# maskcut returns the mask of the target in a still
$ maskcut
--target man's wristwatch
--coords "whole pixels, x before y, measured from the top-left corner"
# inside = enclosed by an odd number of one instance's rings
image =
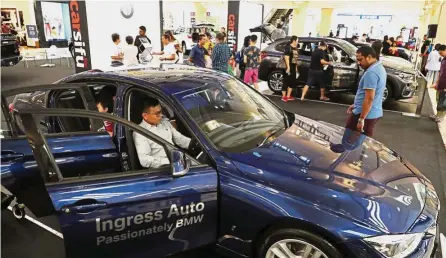
[[[358,120],[358,124],[359,122],[364,123],[364,119],[360,118]]]

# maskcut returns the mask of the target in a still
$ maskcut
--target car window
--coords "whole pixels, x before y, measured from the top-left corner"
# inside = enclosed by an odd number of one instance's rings
[[[54,104],[55,108],[80,109],[87,109],[84,103],[78,90],[61,90],[55,93]],[[54,121],[57,121],[60,127],[61,132],[75,132],[90,131],[92,127],[90,120],[86,118],[68,117],[62,117]],[[98,100],[99,96],[102,91],[108,91],[111,98],[116,95],[116,86],[107,84],[95,83],[89,83],[88,86],[95,100]],[[113,107],[114,110],[114,104]]]
[[[311,56],[313,51],[313,47],[314,43],[306,42],[302,42],[304,43],[300,43],[301,46],[299,50],[299,55],[307,56]]]
[[[285,117],[283,111],[274,105],[255,91],[237,80],[230,79],[220,82],[213,82],[207,81],[193,89],[183,92],[175,94],[176,98],[186,110],[212,142],[219,150],[229,152],[243,152],[254,148],[264,141],[265,137],[274,132],[278,135],[279,131],[285,128]]]
[[[288,43],[289,42],[284,42],[279,44],[278,43],[275,47],[275,50],[282,53],[284,52],[286,47]]]
[[[130,121],[138,125],[142,123],[142,111],[144,108],[143,104],[148,97],[156,98],[156,97],[149,93],[142,90],[136,89],[132,89],[126,96],[126,103],[128,103],[127,107],[126,118]],[[186,125],[176,115],[172,108],[167,104],[158,98],[157,99],[160,101],[161,106],[161,110],[163,118],[168,119],[173,128],[181,134],[190,139],[195,139],[194,134],[190,132]],[[206,153],[202,153],[201,146],[194,146],[197,148],[185,149],[183,150],[193,157],[195,157],[201,164],[209,164],[210,160]],[[125,135],[128,137],[133,137],[128,134]],[[129,150],[131,150],[132,146],[128,146]]]
[[[104,132],[103,134],[98,134],[90,135],[86,134],[77,136],[71,141],[71,145],[66,146],[58,141],[51,140],[52,135],[43,135],[50,148],[53,155],[56,159],[61,174],[59,176],[53,172],[48,172],[46,182],[55,182],[60,181],[60,177],[64,179],[74,178],[79,179],[101,175],[115,175],[121,173],[128,173],[128,170],[122,169],[118,159],[120,151],[117,146],[113,137]],[[140,167],[141,170],[146,170],[156,172],[168,173],[170,162],[168,155],[166,155],[167,164],[157,168],[148,168]],[[70,166],[68,166],[58,158],[58,151],[64,148],[72,150],[65,155],[69,160],[71,156]],[[101,119],[93,119],[105,123],[113,123],[115,128],[120,125],[124,130],[130,130],[132,129],[121,123],[115,123]],[[158,145],[162,150],[168,153],[167,146],[163,145]],[[62,115],[54,118],[64,120],[68,117]],[[108,160],[117,164],[102,164],[107,163],[105,158],[109,158]],[[79,168],[79,166],[84,166],[84,170],[73,170],[73,168]],[[102,159],[105,161],[98,163],[96,159]],[[64,140],[70,144],[70,138]],[[137,155],[136,152],[129,155]],[[142,136],[145,140],[149,138]],[[139,157],[130,157],[137,159]],[[192,164],[197,165],[194,162]]]

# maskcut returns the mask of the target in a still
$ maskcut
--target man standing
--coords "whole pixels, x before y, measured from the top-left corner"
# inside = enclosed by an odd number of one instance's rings
[[[261,61],[260,50],[256,45],[257,37],[256,35],[251,35],[250,38],[250,43],[249,47],[245,48],[244,51],[244,61],[246,65],[245,73],[244,78],[244,82],[248,84],[253,84],[256,90],[259,90],[258,83],[257,84],[258,78],[258,68]]]
[[[113,33],[111,37],[114,44],[112,50],[111,57],[111,61],[112,65],[122,65],[122,62],[124,57],[123,52],[120,46],[120,35],[117,33]]]
[[[446,93],[446,45],[442,45],[438,48],[438,52],[442,58],[440,70],[437,80],[433,86],[437,91],[437,102],[438,102],[445,97]],[[441,123],[444,119],[446,115],[446,111],[437,111],[437,115],[435,116],[431,116],[437,123]]]
[[[357,50],[356,57],[359,64],[365,71],[360,80],[359,85],[354,102],[347,110],[348,116],[346,123],[346,128],[361,132],[370,137],[373,135],[374,126],[383,114],[382,104],[383,100],[383,95],[386,85],[387,74],[381,62],[377,60],[377,54],[370,46],[363,46]]]
[[[211,55],[212,63],[212,68],[215,70],[221,71],[227,73],[228,73],[228,63],[231,56],[231,51],[227,44],[224,41],[224,34],[222,33],[218,33],[216,37],[216,41],[217,43],[214,48]]]
[[[135,39],[134,45],[137,47],[138,51],[137,57],[139,61],[139,54],[140,54],[145,50],[145,46],[143,45],[151,44],[151,40],[146,36],[146,27],[144,26],[140,26],[139,29],[139,34]]]
[[[198,43],[194,46],[190,52],[189,61],[193,63],[195,65],[193,66],[205,68],[205,60],[204,55],[205,57],[204,45],[206,42],[206,35],[202,34],[200,34],[198,39]]]
[[[171,40],[170,36],[167,34],[163,34],[162,37],[162,41],[164,48],[164,50],[160,52],[154,52],[151,54],[156,55],[163,55],[158,59],[164,63],[175,63],[177,57],[176,56],[176,52],[175,45]]]
[[[326,52],[327,46],[325,42],[321,42],[318,48],[313,51],[310,64],[310,69],[308,73],[307,83],[304,88],[302,94],[301,99],[303,102],[310,86],[319,86],[321,94],[320,100],[327,101],[330,99],[325,96],[325,89],[327,85],[326,77],[323,71],[324,66],[333,64],[326,60]]]

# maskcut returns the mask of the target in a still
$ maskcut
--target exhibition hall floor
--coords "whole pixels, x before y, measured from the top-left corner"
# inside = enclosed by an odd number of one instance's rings
[[[384,117],[379,121],[373,137],[382,142],[408,159],[433,182],[442,204],[446,205],[446,151],[444,147],[436,124],[429,120],[428,115],[430,100],[426,98],[421,118],[406,117],[396,112],[385,112]],[[27,257],[31,258],[44,257],[63,257],[63,240],[37,225],[27,220],[19,222],[15,220],[10,211],[4,210],[1,215],[2,237],[2,257],[8,258],[17,257]],[[1,82],[2,88],[18,87],[36,84],[48,84],[73,73],[73,69],[66,66],[58,66],[51,68],[31,67],[27,69],[21,63],[16,66],[2,69]],[[323,103],[316,101],[309,101],[303,102],[297,101],[283,103],[278,95],[269,97],[286,110],[318,120],[323,120],[341,126],[345,123],[347,106],[341,104]],[[180,257],[221,257],[206,248],[184,255]],[[446,211],[442,208],[440,216],[440,232],[446,233]],[[262,89],[266,84],[262,83]],[[443,175],[439,174],[443,170]],[[442,257],[437,254],[437,258]]]

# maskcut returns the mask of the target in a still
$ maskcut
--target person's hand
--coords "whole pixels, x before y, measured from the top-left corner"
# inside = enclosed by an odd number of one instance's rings
[[[286,70],[286,74],[290,74],[290,69],[289,66]]]
[[[434,83],[431,87],[435,89],[437,89],[437,83]]]
[[[159,60],[162,61],[164,60],[164,57],[160,57]]]
[[[364,121],[360,120],[358,120],[357,126],[356,128],[358,132],[363,132],[364,125]]]
[[[354,105],[350,105],[347,110],[347,114],[351,114],[353,111]]]

